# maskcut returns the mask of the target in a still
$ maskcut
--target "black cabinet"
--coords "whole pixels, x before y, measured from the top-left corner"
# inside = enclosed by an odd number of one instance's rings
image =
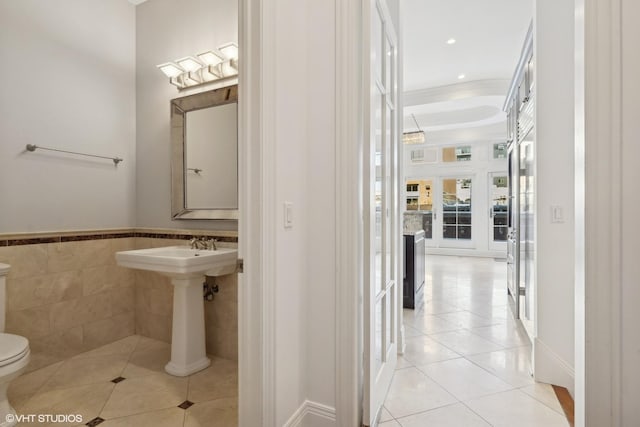
[[[424,230],[406,233],[404,235],[404,256],[403,287],[403,307],[413,309],[420,306],[423,302],[423,298],[425,279],[425,247]]]

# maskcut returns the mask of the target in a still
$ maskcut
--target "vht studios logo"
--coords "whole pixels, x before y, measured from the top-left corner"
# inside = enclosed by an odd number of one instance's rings
[[[71,423],[78,424],[83,422],[83,416],[78,414],[7,414],[4,420],[8,423],[18,422],[19,423],[32,423],[36,422],[41,423]]]

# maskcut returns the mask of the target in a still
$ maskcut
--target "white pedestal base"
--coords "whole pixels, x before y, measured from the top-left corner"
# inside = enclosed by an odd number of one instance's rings
[[[174,287],[173,316],[171,354],[171,360],[165,367],[166,372],[175,376],[186,376],[207,368],[210,364],[210,360],[206,357],[203,289],[202,285],[205,280],[205,275],[193,277],[181,278],[172,277],[172,283]]]

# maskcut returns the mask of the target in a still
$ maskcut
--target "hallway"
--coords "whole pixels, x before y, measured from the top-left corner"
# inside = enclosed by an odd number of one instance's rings
[[[484,258],[427,255],[424,305],[416,310],[404,310],[406,345],[404,356],[399,357],[398,364],[382,413],[380,425],[386,427],[452,426],[479,427],[495,426],[550,427],[568,425],[552,388],[545,384],[536,384],[529,374],[531,346],[525,331],[512,318],[507,304],[506,285],[506,262]]]

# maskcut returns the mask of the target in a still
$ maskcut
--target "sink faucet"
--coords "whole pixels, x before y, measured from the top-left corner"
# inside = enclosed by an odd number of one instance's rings
[[[213,238],[208,239],[204,236],[199,238],[195,237],[190,240],[190,245],[191,249],[212,250],[217,250],[216,242],[217,240]]]

